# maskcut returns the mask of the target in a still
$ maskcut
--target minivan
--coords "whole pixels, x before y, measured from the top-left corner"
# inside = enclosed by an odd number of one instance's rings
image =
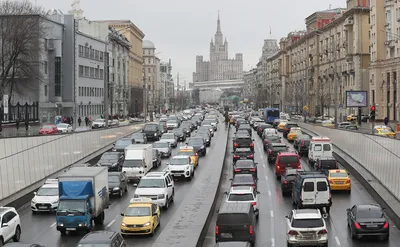
[[[312,138],[310,142],[308,153],[308,157],[309,163],[312,167],[319,157],[329,157],[333,156],[331,140],[327,137],[322,137],[316,136],[318,137],[312,137]]]
[[[277,154],[275,165],[275,174],[277,179],[280,179],[281,175],[284,174],[287,168],[297,169],[301,169],[301,167],[300,158],[298,154],[290,152],[282,152]]]
[[[297,173],[297,177],[293,183],[292,195],[292,199],[293,205],[296,205],[298,209],[305,208],[317,208],[321,209],[325,207],[327,213],[329,214],[330,208],[332,204],[331,195],[329,184],[327,177],[324,173],[320,172],[309,172],[301,171]]]
[[[257,224],[255,212],[251,203],[224,203],[217,212],[218,213],[216,222],[215,231],[215,238],[216,242],[243,241],[247,241],[251,243],[251,247],[255,245],[256,235],[256,229]]]

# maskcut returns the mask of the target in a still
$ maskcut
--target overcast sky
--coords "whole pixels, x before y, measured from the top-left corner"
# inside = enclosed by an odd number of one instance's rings
[[[279,38],[286,36],[288,32],[305,29],[304,19],[315,11],[333,8],[346,7],[346,0],[250,0],[246,1],[240,0],[203,0],[199,1],[189,0],[89,0],[81,0],[81,7],[84,11],[84,16],[88,19],[94,20],[99,19],[129,19],[139,27],[145,34],[145,39],[151,40],[155,45],[161,59],[166,61],[171,57],[174,77],[178,72],[183,76],[182,81],[192,82],[192,74],[195,70],[195,55],[204,55],[205,59],[209,60],[209,44],[216,31],[217,16],[219,9],[223,34],[229,41],[229,56],[233,58],[235,53],[243,53],[244,61],[244,69],[248,70],[255,66],[261,54],[261,49],[265,38]],[[66,14],[71,8],[72,0],[36,0],[37,4],[49,9],[54,8],[59,9]],[[272,30],[272,36],[270,35],[269,26]]]

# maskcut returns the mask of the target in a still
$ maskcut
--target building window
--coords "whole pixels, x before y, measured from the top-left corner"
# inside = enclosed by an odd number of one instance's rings
[[[84,76],[84,66],[80,65],[79,66],[79,76],[82,77]]]
[[[55,96],[61,96],[61,57],[56,57],[55,60],[55,78],[54,82],[55,88]]]
[[[103,60],[104,53],[100,51],[100,61],[104,61]]]
[[[46,61],[44,61],[44,74],[47,74],[48,72],[48,62]]]
[[[90,49],[90,58],[93,59],[94,59],[94,49]]]
[[[120,68],[120,60],[118,58],[117,67],[118,71]]]
[[[99,51],[97,50],[95,50],[95,60],[99,60]]]
[[[151,73],[151,68],[149,66],[148,71],[148,73]]]
[[[82,96],[82,87],[79,87],[78,94],[78,96]]]
[[[99,78],[99,69],[97,68],[95,68],[95,78]]]
[[[79,56],[82,57],[83,57],[84,53],[84,47],[81,45],[79,45]]]
[[[85,77],[89,77],[89,71],[90,73],[89,67],[85,66],[84,69],[84,75]]]
[[[94,78],[95,72],[94,73],[94,68],[90,68],[90,77],[93,78]]]
[[[48,94],[48,85],[45,85],[44,88],[44,95],[47,96]]]
[[[104,70],[102,69],[100,69],[100,79],[103,79],[104,77]]]
[[[89,47],[85,47],[84,53],[84,57],[88,58],[89,56],[89,51],[90,51]]]

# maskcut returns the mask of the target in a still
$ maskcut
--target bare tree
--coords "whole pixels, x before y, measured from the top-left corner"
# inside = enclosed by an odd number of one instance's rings
[[[11,95],[16,92],[18,93],[23,87],[25,91],[37,90],[39,82],[41,78],[40,69],[40,53],[44,28],[42,24],[45,12],[42,7],[37,7],[27,0],[17,1],[10,0],[0,1],[0,66],[1,70],[0,75],[0,101],[5,93]]]

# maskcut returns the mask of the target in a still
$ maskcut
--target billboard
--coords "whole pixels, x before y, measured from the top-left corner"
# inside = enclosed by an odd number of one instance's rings
[[[367,91],[346,91],[346,107],[366,107],[368,106],[367,97]]]

